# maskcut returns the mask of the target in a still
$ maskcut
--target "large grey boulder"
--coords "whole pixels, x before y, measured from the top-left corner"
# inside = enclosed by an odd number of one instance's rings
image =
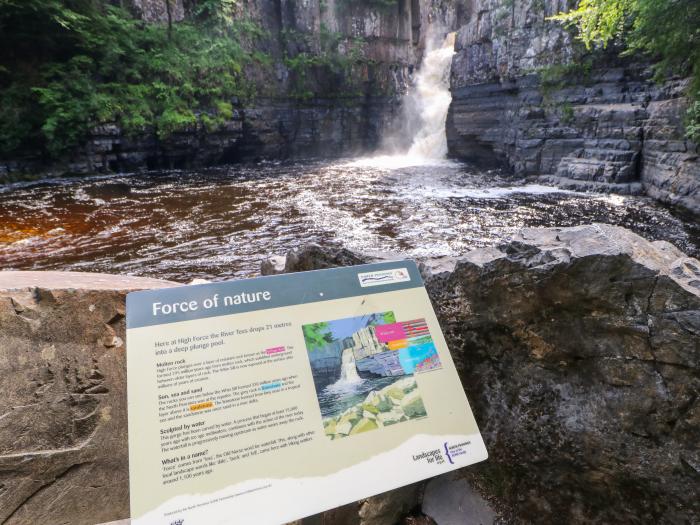
[[[469,485],[468,481],[454,473],[439,476],[429,481],[426,486],[422,504],[422,511],[433,519],[437,525],[492,525],[496,519],[496,514],[487,501]]]
[[[539,523],[700,523],[700,450],[700,262],[689,258],[667,242],[650,242],[623,228],[597,224],[573,228],[528,229],[500,247],[471,251],[461,259],[424,264],[426,284],[488,448],[489,461],[466,470],[474,486],[480,487],[507,521]],[[308,270],[312,252],[295,254]]]

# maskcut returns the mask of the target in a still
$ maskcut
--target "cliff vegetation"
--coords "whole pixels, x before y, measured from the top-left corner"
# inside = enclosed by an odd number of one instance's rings
[[[693,142],[700,143],[700,3],[695,0],[581,0],[577,8],[552,18],[574,27],[580,39],[588,49],[606,47],[611,44],[623,46],[626,55],[642,52],[656,60],[654,68],[658,79],[662,80],[672,73],[690,76],[691,82],[687,92],[691,103],[687,111],[686,134]]]
[[[0,60],[0,155],[14,153],[26,146],[40,144],[48,156],[57,156],[84,140],[90,128],[101,123],[116,122],[128,135],[151,129],[160,137],[199,124],[211,129],[232,116],[231,97],[250,97],[254,89],[242,73],[245,64],[256,63],[263,67],[270,61],[263,53],[247,51],[242,44],[243,39],[254,39],[263,33],[253,21],[232,17],[233,0],[200,0],[189,5],[189,18],[174,24],[171,18],[167,24],[149,24],[136,18],[124,8],[93,0],[0,0],[0,47],[7,51]]]

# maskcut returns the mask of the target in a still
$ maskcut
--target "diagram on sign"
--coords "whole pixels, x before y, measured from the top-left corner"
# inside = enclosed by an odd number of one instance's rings
[[[441,367],[439,356],[424,318],[397,322],[393,310],[367,315],[302,325],[302,329],[311,367],[325,433],[331,439],[341,438],[428,416],[414,375]]]

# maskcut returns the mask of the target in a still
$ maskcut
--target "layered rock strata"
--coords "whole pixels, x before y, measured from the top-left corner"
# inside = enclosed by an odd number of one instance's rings
[[[351,2],[344,0],[315,0],[304,2],[289,0],[249,0],[235,4],[233,19],[256,29],[251,37],[241,30],[242,46],[253,55],[265,57],[244,65],[243,77],[255,95],[244,100],[232,99],[233,117],[214,131],[200,125],[178,131],[163,139],[152,129],[130,137],[115,124],[100,125],[94,128],[84,145],[58,161],[44,162],[40,151],[26,152],[24,158],[0,159],[0,183],[33,175],[60,175],[66,173],[116,172],[168,168],[184,168],[262,159],[277,159],[290,157],[350,155],[376,147],[382,134],[398,111],[400,100],[420,59],[430,18],[452,11],[436,0],[404,0],[393,3],[374,0]],[[174,23],[196,17],[182,0],[129,0],[123,4],[148,23],[163,24],[168,22],[168,9]]]
[[[569,8],[574,2],[559,0],[509,2],[502,0],[475,0],[467,23],[458,30],[451,76],[452,103],[447,122],[448,147],[452,155],[465,158],[486,166],[503,165],[518,175],[531,176],[569,188],[626,193],[646,193],[659,200],[700,213],[700,164],[697,145],[685,138],[683,122],[688,101],[684,98],[687,80],[674,78],[661,83],[654,82],[650,63],[619,58],[619,48],[592,54],[583,53],[566,29],[547,18]]]

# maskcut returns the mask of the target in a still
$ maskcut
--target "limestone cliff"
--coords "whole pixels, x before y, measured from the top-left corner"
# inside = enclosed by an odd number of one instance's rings
[[[574,42],[569,32],[547,18],[572,6],[573,0],[472,0],[468,22],[459,28],[451,77],[452,102],[447,123],[448,145],[452,155],[489,165],[505,165],[518,175],[539,177],[567,187],[624,192],[644,192],[662,201],[700,212],[700,165],[697,146],[684,138],[683,119],[687,102],[683,95],[687,80],[671,78],[660,84],[653,81],[649,63],[641,57],[621,59],[617,49],[587,55]]]

